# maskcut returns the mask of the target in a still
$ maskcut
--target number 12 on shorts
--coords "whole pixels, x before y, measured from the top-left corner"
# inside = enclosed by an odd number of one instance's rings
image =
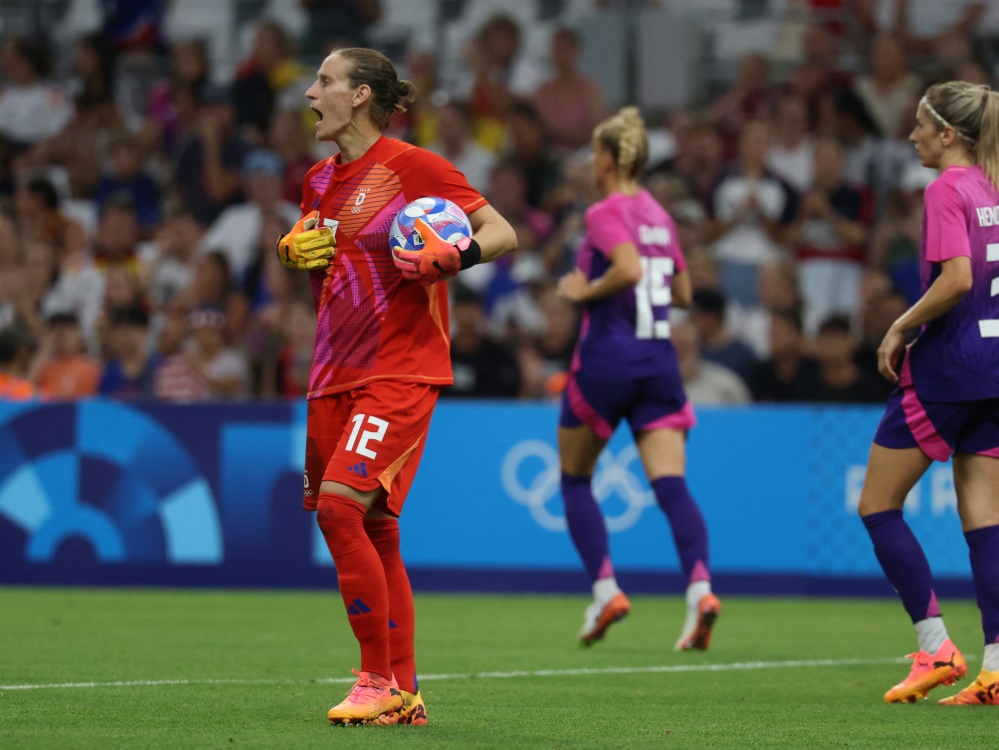
[[[351,451],[370,459],[375,459],[377,455],[375,451],[367,447],[369,440],[380,442],[384,439],[389,423],[385,420],[372,416],[359,413],[352,416],[353,427],[345,448],[346,451]],[[367,429],[362,432],[361,427],[366,422],[375,429]]]
[[[662,309],[671,303],[671,281],[675,266],[673,258],[663,257],[649,257],[644,256],[640,257],[643,273],[641,279],[635,288],[636,300],[636,339],[670,339],[669,321],[665,319],[657,320],[655,314],[656,308]]]

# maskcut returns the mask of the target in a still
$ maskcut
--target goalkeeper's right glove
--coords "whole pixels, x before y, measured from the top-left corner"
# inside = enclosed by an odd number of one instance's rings
[[[327,227],[315,229],[319,218],[319,212],[314,210],[300,219],[291,231],[279,239],[277,245],[277,253],[280,260],[285,266],[297,270],[313,270],[327,267],[336,253],[336,240],[333,231]]]

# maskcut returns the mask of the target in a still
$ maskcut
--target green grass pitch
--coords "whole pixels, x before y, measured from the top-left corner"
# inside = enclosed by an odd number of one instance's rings
[[[989,708],[944,708],[932,700],[913,705],[884,705],[880,696],[908,670],[899,659],[916,644],[902,607],[889,600],[770,599],[727,597],[710,652],[676,654],[672,650],[684,609],[679,598],[635,597],[631,617],[611,629],[606,641],[584,650],[573,641],[586,602],[582,597],[419,595],[417,601],[419,666],[430,722],[426,727],[329,728],[325,710],[342,697],[359,655],[336,592],[238,592],[0,588],[0,748],[380,748],[830,748],[834,747],[907,748],[997,747],[999,712]],[[977,673],[982,648],[978,613],[971,602],[944,602],[951,637],[969,654],[970,672]],[[950,694],[955,688],[939,688],[933,698]]]

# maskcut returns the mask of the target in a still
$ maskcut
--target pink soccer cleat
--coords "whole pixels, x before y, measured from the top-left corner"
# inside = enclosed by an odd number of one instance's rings
[[[404,701],[395,679],[388,680],[374,673],[352,670],[358,679],[343,701],[329,710],[328,719],[333,726],[356,726],[377,723],[381,716],[399,711],[403,706]]]
[[[911,702],[927,697],[929,691],[940,685],[952,685],[967,674],[967,666],[964,657],[948,637],[934,655],[921,651],[907,655],[913,662],[908,677],[887,691],[883,698],[886,703]]]

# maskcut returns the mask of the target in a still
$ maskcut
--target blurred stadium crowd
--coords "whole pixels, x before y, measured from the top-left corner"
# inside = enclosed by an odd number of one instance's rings
[[[580,25],[612,13],[640,26],[644,14],[666,12],[696,0],[464,0],[421,3],[381,0],[37,0],[0,0],[0,398],[106,396],[187,401],[302,395],[307,387],[315,324],[307,278],[279,265],[273,244],[298,218],[301,180],[309,166],[332,152],[312,139],[313,121],[303,94],[324,54],[339,45],[381,47],[421,92],[415,106],[394,121],[389,134],[438,152],[455,163],[517,229],[521,249],[515,256],[469,270],[451,284],[455,397],[550,398],[559,394],[575,343],[579,311],[554,293],[556,279],[572,267],[586,208],[594,199],[587,152],[591,130],[622,98],[583,71],[593,36],[579,33]],[[877,377],[874,352],[889,324],[919,296],[918,261],[922,190],[935,175],[920,166],[907,139],[925,85],[955,78],[990,84],[994,68],[986,34],[996,3],[875,0],[710,0],[717,15],[770,24],[776,44],[730,56],[682,107],[641,106],[651,135],[647,188],[675,216],[696,292],[693,309],[674,316],[672,332],[689,393],[696,404],[765,401],[870,402],[884,400],[887,385]],[[429,7],[463,26],[462,35],[440,33]],[[218,32],[241,14],[243,21],[223,45]],[[709,26],[720,16],[702,13],[697,23]],[[704,60],[718,64],[724,50],[715,49]]]

